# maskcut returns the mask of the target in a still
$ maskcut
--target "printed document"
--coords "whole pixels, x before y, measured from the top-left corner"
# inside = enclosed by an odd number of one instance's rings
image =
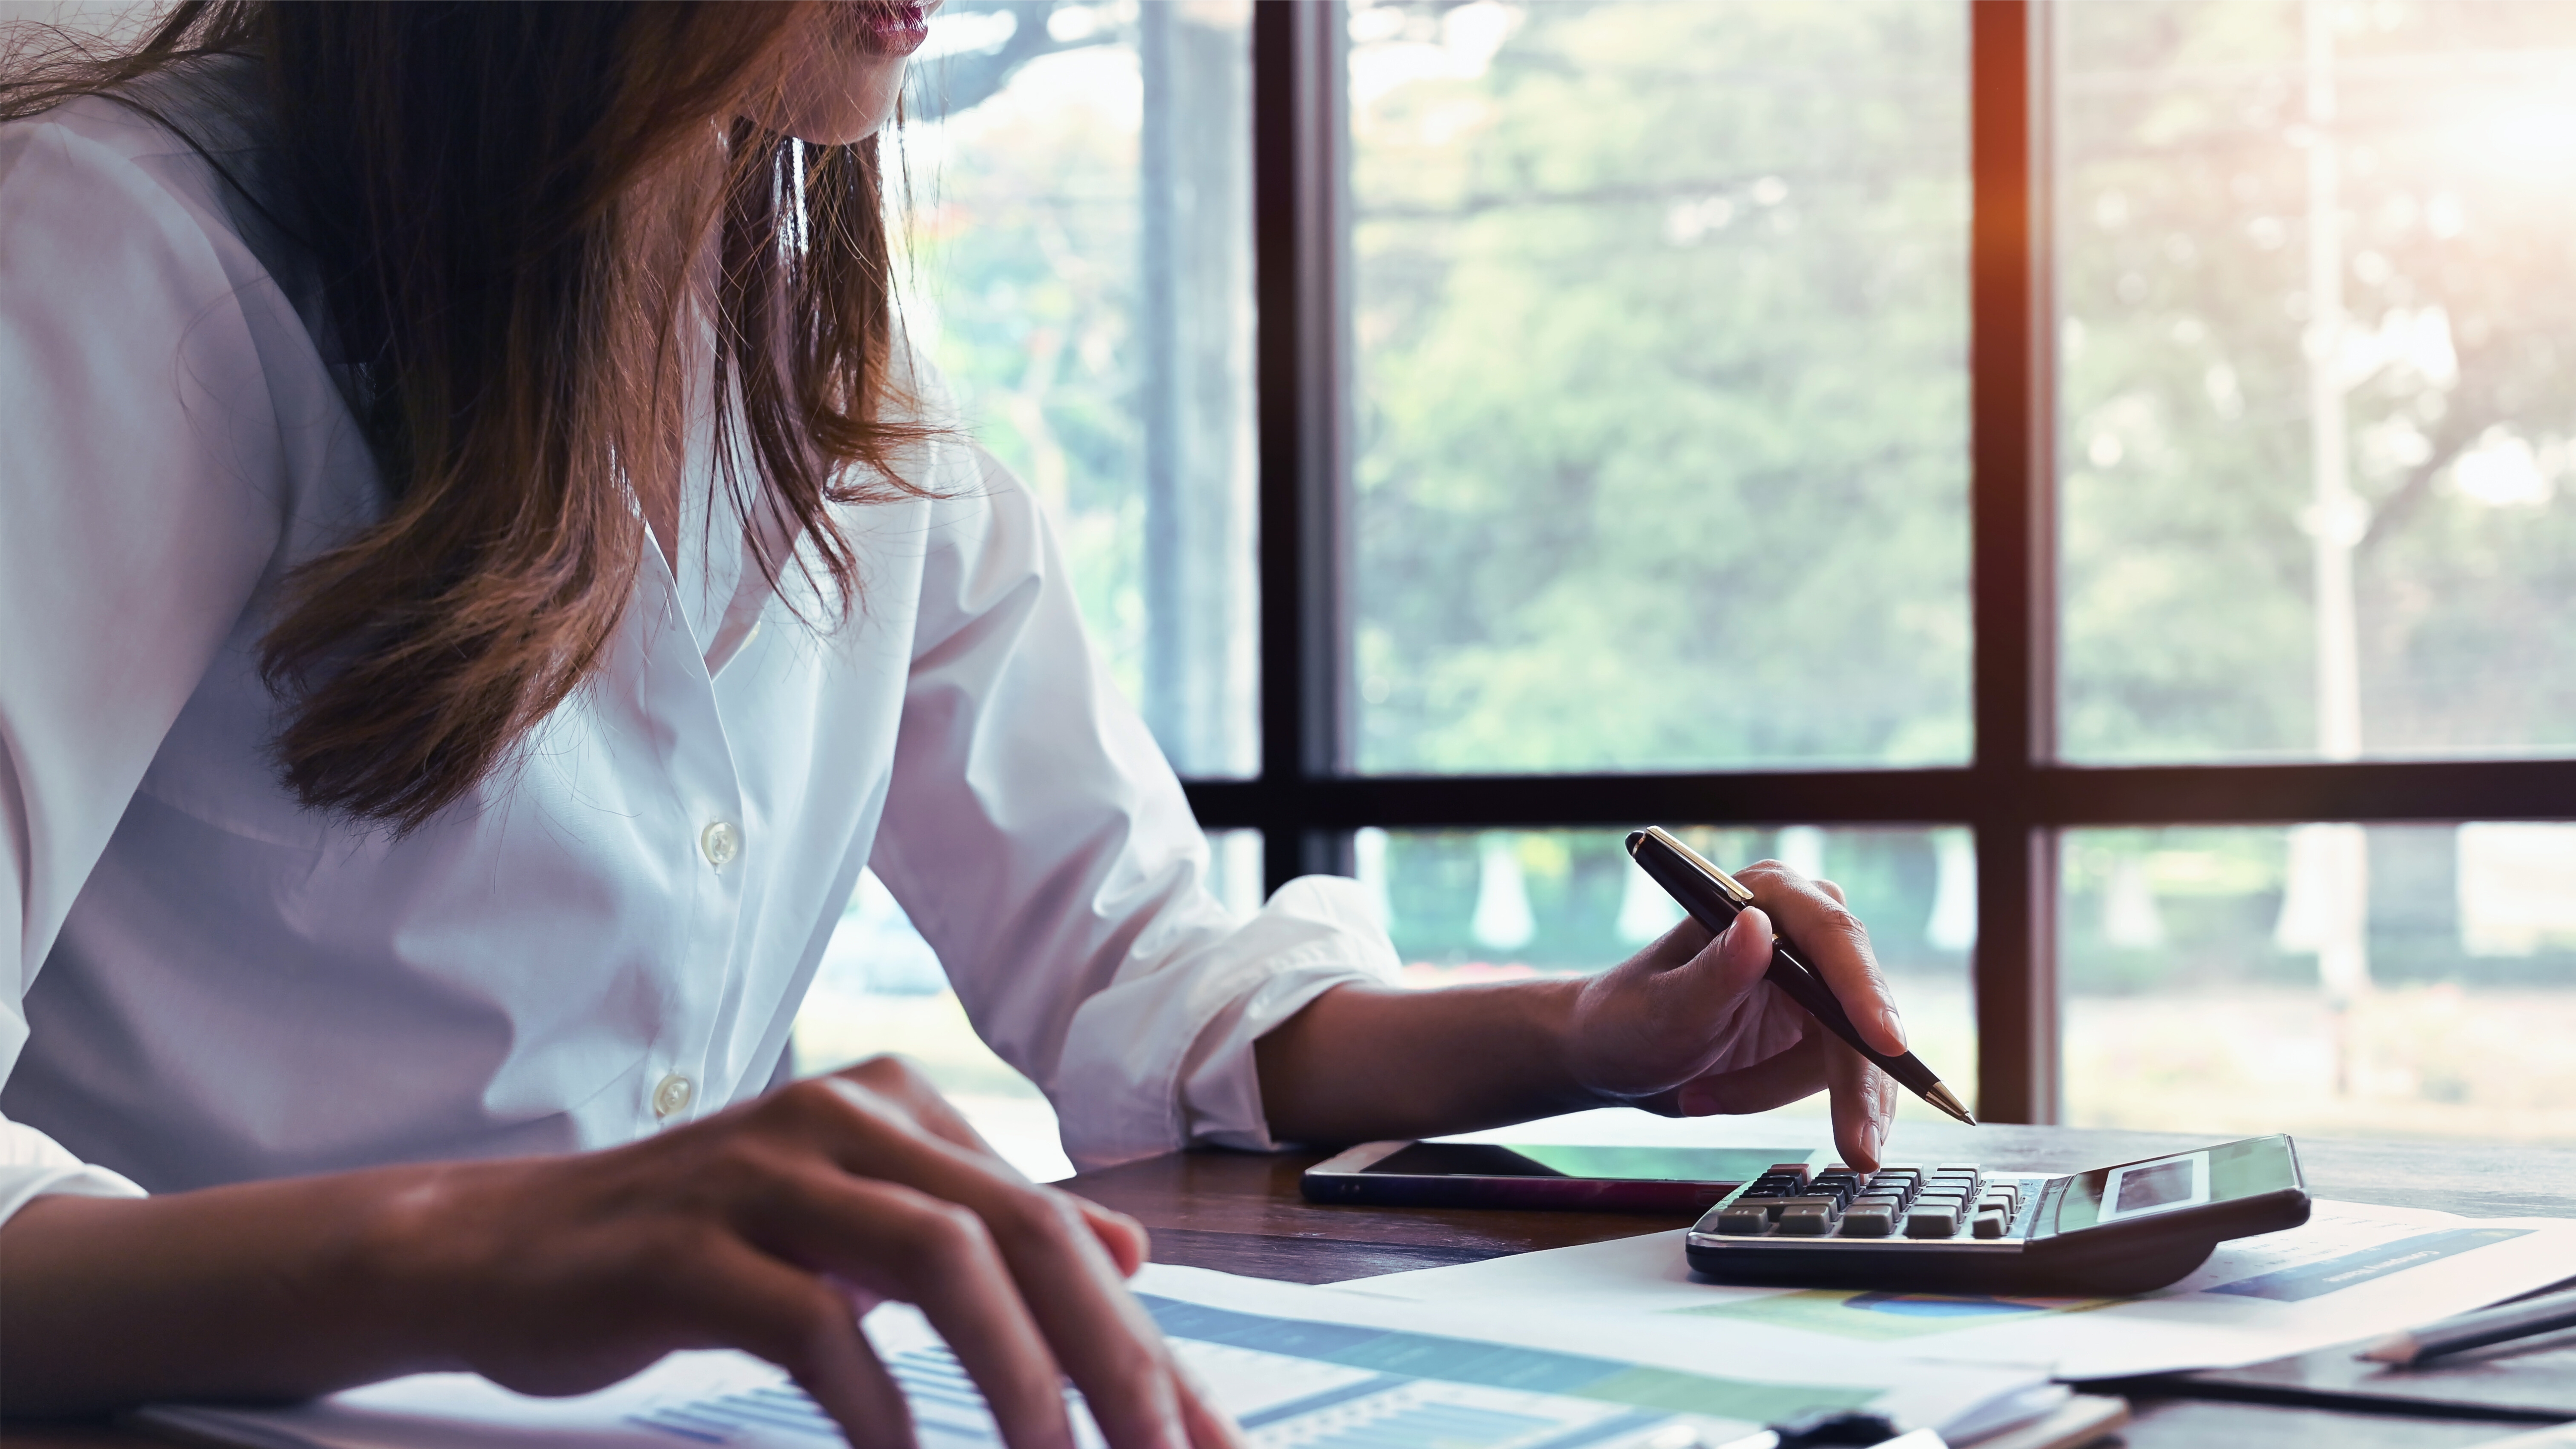
[[[2576,1277],[2576,1220],[2469,1219],[2439,1211],[2320,1201],[2302,1228],[2221,1243],[2202,1268],[2163,1290],[2132,1298],[2062,1298],[1731,1287],[1692,1279],[1678,1231],[1353,1281],[1334,1288],[1452,1306],[1507,1306],[1514,1311],[1656,1324],[1702,1346],[1710,1362],[1755,1342],[1818,1356],[1867,1346],[1867,1357],[2034,1367],[2068,1380],[2239,1366],[2412,1327]]]
[[[1818,1408],[1867,1408],[1960,1442],[2055,1411],[2068,1391],[2027,1370],[1935,1367],[1830,1347],[1820,1354],[1756,1343],[1719,1357],[1679,1343],[1656,1323],[1588,1325],[1573,1333],[1544,1313],[1451,1309],[1182,1268],[1149,1266],[1133,1284],[1177,1350],[1260,1445],[1326,1449],[1435,1444],[1461,1449],[1623,1449],[1726,1442],[1772,1422]],[[145,1424],[266,1449],[455,1449],[468,1445],[560,1449],[813,1449],[842,1442],[837,1429],[779,1370],[737,1352],[684,1352],[609,1390],[567,1399],[528,1399],[468,1374],[414,1375],[282,1410],[170,1405],[142,1411]],[[981,1396],[919,1313],[889,1304],[864,1320],[872,1343],[906,1392],[925,1449],[999,1444]],[[1085,1445],[1101,1442],[1075,1399],[1075,1420]]]

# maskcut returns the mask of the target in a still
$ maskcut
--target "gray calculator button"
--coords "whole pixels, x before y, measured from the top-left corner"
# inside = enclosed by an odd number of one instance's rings
[[[1885,1238],[1893,1235],[1899,1212],[1893,1203],[1865,1198],[1842,1219],[1841,1236],[1857,1238]]]
[[[1770,1225],[1770,1215],[1763,1205],[1757,1203],[1746,1205],[1742,1204],[1728,1207],[1720,1214],[1718,1231],[1723,1235],[1754,1236],[1768,1232]]]
[[[1833,1231],[1837,1217],[1830,1202],[1794,1201],[1782,1208],[1776,1230],[1784,1236],[1827,1236]]]
[[[2008,1215],[2000,1210],[1988,1210],[1979,1212],[1974,1221],[1972,1229],[1974,1237],[1981,1239],[1998,1239],[2005,1236],[2008,1224]]]
[[[1917,1204],[1906,1216],[1905,1236],[1917,1239],[1946,1239],[1956,1235],[1959,1224],[1959,1212],[1953,1207]]]

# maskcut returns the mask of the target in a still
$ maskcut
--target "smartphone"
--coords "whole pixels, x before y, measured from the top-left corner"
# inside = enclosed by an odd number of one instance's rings
[[[2278,1135],[2231,1142],[2058,1177],[1990,1169],[1971,1163],[1885,1167],[1865,1175],[1837,1165],[1817,1174],[1783,1163],[1714,1204],[1685,1237],[1687,1261],[1699,1273],[1727,1283],[1992,1294],[2128,1295],[2163,1287],[2196,1269],[2222,1240],[2298,1227],[2309,1218],[2310,1203],[2292,1138]]]
[[[1770,1170],[1793,1162],[1814,1171],[1827,1154],[1765,1149],[1571,1145],[1432,1141],[1380,1141],[1353,1147],[1307,1170],[1301,1177],[1302,1195],[1313,1202],[1425,1206],[1542,1208],[1686,1215],[1699,1213]]]

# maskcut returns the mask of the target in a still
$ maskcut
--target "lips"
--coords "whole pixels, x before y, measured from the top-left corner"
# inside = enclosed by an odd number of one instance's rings
[[[891,3],[887,0],[862,0],[859,28],[860,39],[872,53],[888,56],[908,56],[923,44],[928,34],[927,6],[919,3]]]

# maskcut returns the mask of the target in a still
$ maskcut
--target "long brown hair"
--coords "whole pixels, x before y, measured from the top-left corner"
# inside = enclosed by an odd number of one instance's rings
[[[273,116],[284,194],[260,202],[315,261],[347,393],[387,488],[381,520],[297,569],[264,641],[263,674],[294,711],[273,744],[284,784],[304,803],[405,833],[469,794],[600,665],[629,600],[644,543],[638,504],[677,497],[691,329],[713,323],[718,474],[742,520],[806,545],[758,563],[772,587],[793,567],[838,611],[857,597],[857,559],[831,508],[918,492],[896,465],[929,431],[902,380],[877,142],[807,146],[755,124],[798,56],[832,21],[810,3],[272,3],[268,0],[183,0],[139,42],[111,55],[17,37],[0,66],[0,119],[24,118],[77,95],[104,94],[150,110],[136,83],[229,54],[257,61]],[[717,258],[710,308],[688,305],[710,238]]]

